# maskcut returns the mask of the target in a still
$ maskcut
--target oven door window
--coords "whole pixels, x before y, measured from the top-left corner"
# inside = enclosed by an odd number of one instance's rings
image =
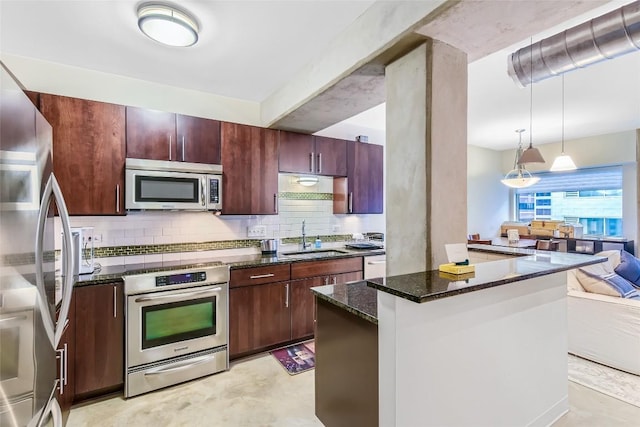
[[[200,178],[159,177],[153,176],[137,175],[135,178],[135,202],[193,202],[198,203],[200,200]]]
[[[216,334],[216,296],[164,304],[142,307],[142,348],[146,349],[187,340]]]

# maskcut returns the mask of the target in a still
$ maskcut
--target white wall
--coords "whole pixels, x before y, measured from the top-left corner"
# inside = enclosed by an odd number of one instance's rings
[[[468,234],[479,233],[481,237],[494,237],[499,235],[501,222],[509,220],[509,206],[510,190],[500,182],[504,175],[501,171],[502,152],[468,145],[467,170],[467,208],[468,212],[467,223]]]

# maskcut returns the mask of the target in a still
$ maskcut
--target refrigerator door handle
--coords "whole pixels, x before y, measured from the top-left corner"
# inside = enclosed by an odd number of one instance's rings
[[[62,302],[59,314],[51,339],[54,348],[57,348],[62,336],[69,311],[72,293],[73,281],[73,261],[70,220],[62,192],[54,175],[51,174],[46,184],[42,199],[38,216],[38,227],[36,235],[35,252],[36,281],[41,298],[45,298],[43,269],[44,233],[45,224],[52,196],[55,199],[63,230],[63,251],[65,255],[63,258],[62,273],[63,282],[62,285]],[[45,328],[50,330],[50,326],[45,320]],[[52,332],[47,330],[48,334]]]

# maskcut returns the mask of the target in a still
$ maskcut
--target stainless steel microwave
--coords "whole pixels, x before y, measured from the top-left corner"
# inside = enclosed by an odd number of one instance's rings
[[[127,158],[125,164],[125,208],[129,210],[181,210],[222,211],[222,165],[216,165],[169,161]]]

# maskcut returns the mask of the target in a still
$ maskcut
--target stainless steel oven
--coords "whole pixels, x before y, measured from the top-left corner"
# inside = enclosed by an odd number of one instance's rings
[[[193,269],[140,274],[125,277],[126,311],[126,355],[125,398],[228,369],[228,292],[229,266],[209,266]]]

